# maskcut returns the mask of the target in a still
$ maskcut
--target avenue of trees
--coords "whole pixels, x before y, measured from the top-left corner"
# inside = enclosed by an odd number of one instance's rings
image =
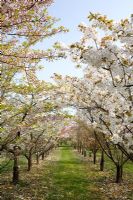
[[[17,1],[3,0],[1,8],[1,41],[0,72],[1,78],[0,107],[1,111],[0,128],[0,150],[1,156],[9,156],[13,161],[13,184],[19,183],[19,157],[24,156],[27,160],[27,170],[30,171],[32,167],[32,161],[35,157],[38,164],[40,158],[44,159],[52,148],[53,150],[67,131],[74,147],[85,156],[88,149],[92,152],[94,165],[96,162],[96,155],[98,151],[101,153],[100,166],[100,170],[104,171],[104,158],[105,154],[113,163],[116,168],[116,183],[122,182],[123,166],[128,160],[133,161],[133,16],[129,19],[122,20],[119,22],[115,22],[102,15],[90,13],[88,17],[89,21],[89,25],[82,23],[78,26],[83,35],[81,41],[68,45],[56,42],[49,50],[35,50],[34,45],[59,33],[69,31],[62,26],[56,28],[56,23],[58,20],[48,14],[48,7],[52,4],[52,0],[25,1]],[[67,56],[79,67],[84,68],[84,74],[83,78],[72,77],[68,76],[63,77],[57,74],[54,75],[55,84],[49,83],[42,81],[37,77],[36,72],[42,68],[38,63],[42,60],[53,60],[64,58]],[[63,108],[71,108],[76,111],[74,116],[67,114]],[[66,131],[63,127],[70,127]]]
[[[83,34],[81,40],[68,46],[61,43],[56,44],[59,52],[63,52],[68,56],[76,63],[77,67],[84,67],[84,77],[80,79],[76,77],[71,77],[69,76],[63,77],[56,74],[54,78],[58,86],[58,88],[55,93],[60,95],[62,105],[76,107],[78,120],[85,123],[85,126],[93,131],[94,142],[97,141],[102,151],[102,158],[103,156],[103,152],[110,158],[116,167],[116,182],[122,182],[122,176],[123,166],[129,159],[133,161],[133,18],[122,20],[119,22],[115,22],[102,15],[90,13],[88,17],[90,23],[87,25],[83,23],[79,24],[79,29]],[[82,131],[82,134],[79,134],[78,139],[82,145],[80,138],[83,134],[82,142],[86,136],[86,131]],[[85,144],[80,146],[85,147]],[[88,132],[88,138],[89,136],[89,131]]]

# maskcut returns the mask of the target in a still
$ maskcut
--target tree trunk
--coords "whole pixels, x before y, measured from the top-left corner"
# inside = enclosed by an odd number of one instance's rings
[[[42,153],[42,160],[44,160],[45,155],[46,154]]]
[[[27,171],[30,171],[32,167],[32,155],[29,155],[28,160],[28,166]]]
[[[79,153],[82,153],[82,148],[80,144],[79,149]]]
[[[18,161],[18,157],[14,152],[14,159],[13,172],[13,176],[12,181],[15,186],[19,181],[19,170]]]
[[[80,146],[78,144],[78,151],[80,154]]]
[[[39,164],[39,154],[37,152],[36,157],[36,164]]]
[[[77,147],[78,152],[80,152],[80,145],[78,140]]]
[[[96,164],[96,155],[97,151],[93,151],[93,163]]]
[[[101,154],[100,167],[100,171],[103,171],[104,169],[104,151],[102,149]]]
[[[84,151],[84,157],[86,157],[87,156],[86,151],[85,149]]]
[[[84,155],[84,148],[82,146],[81,154]]]
[[[123,166],[119,165],[116,165],[116,181],[114,182],[119,183],[123,182],[122,181],[123,170]]]

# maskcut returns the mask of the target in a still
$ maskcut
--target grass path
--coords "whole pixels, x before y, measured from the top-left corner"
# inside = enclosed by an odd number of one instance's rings
[[[56,150],[56,158],[59,158],[55,161],[51,161],[52,166],[51,171],[52,178],[52,182],[51,186],[47,195],[47,199],[50,200],[100,200],[107,199],[101,195],[99,191],[98,186],[92,172],[89,172],[88,165],[88,163],[82,161],[70,148],[66,147],[63,148],[58,149],[60,150]],[[97,180],[98,182],[99,184],[99,180]]]

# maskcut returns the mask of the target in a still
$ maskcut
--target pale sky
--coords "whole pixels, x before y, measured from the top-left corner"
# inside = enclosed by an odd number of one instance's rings
[[[119,21],[117,20],[123,19],[130,16],[133,12],[133,0],[55,0],[53,4],[50,6],[49,10],[49,14],[57,18],[60,18],[58,25],[62,25],[69,29],[69,33],[61,34],[59,34],[36,45],[36,48],[40,49],[44,49],[49,48],[54,42],[59,41],[69,44],[76,41],[79,41],[81,35],[77,28],[78,24],[81,22],[89,23],[87,19],[89,12],[100,13],[106,15],[110,18]],[[44,59],[41,63],[45,68],[45,69],[38,73],[39,78],[47,81],[51,81],[50,77],[51,77],[53,73],[58,73],[64,75],[70,75],[75,76],[82,77],[82,72],[80,69],[76,69],[74,63],[67,59],[66,60],[62,60],[51,62],[46,62]]]

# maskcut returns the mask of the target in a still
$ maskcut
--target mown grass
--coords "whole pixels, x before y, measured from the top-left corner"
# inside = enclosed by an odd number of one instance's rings
[[[47,198],[49,200],[87,200],[104,199],[103,195],[99,192],[100,193],[97,193],[98,189],[96,186],[96,182],[94,182],[92,176],[90,180],[87,174],[86,167],[87,163],[82,161],[81,160],[81,159],[77,157],[69,147],[62,147],[60,151],[57,153],[60,153],[60,159],[55,165],[55,169],[53,175],[53,184]]]

